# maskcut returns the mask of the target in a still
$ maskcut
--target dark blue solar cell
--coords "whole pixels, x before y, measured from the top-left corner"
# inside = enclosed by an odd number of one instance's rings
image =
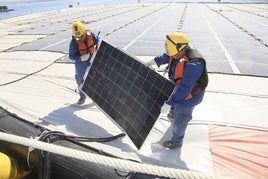
[[[141,147],[160,114],[161,107],[171,94],[175,86],[175,84],[166,79],[137,60],[118,48],[114,47],[105,41],[102,41],[96,53],[82,87],[82,91],[89,97],[113,120],[121,127],[130,138],[138,149]]]

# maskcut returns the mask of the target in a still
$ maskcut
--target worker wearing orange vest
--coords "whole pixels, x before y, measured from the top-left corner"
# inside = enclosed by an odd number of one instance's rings
[[[169,98],[161,108],[161,112],[164,113],[170,110],[171,105],[171,112],[174,120],[172,122],[172,139],[164,142],[163,146],[170,149],[175,148],[179,148],[183,145],[183,140],[188,123],[192,118],[192,114],[194,107],[200,103],[203,99],[206,87],[208,83],[208,78],[206,66],[206,63],[204,59],[197,50],[193,49],[189,44],[188,38],[184,33],[175,32],[166,36],[165,46],[166,48],[166,53],[158,56],[145,64],[150,65],[156,64],[159,68],[159,66],[164,64],[168,64],[169,76],[170,80],[177,84]]]
[[[87,69],[90,64],[90,60],[94,52],[96,46],[99,40],[99,36],[90,31],[85,29],[85,23],[81,21],[74,21],[72,27],[72,39],[69,45],[69,59],[74,61],[75,63],[75,77],[77,85],[79,86],[83,83],[83,78]],[[83,104],[85,102],[86,96],[79,88],[79,93],[80,97],[77,103],[79,105]]]

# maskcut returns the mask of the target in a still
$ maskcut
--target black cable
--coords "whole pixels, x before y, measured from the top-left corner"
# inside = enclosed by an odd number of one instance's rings
[[[53,62],[37,71],[34,72],[26,75],[24,77],[11,81],[6,83],[0,84],[0,88],[2,86],[4,86],[17,82],[26,78],[33,75],[38,73],[46,69],[51,66],[55,63],[56,63],[62,59],[64,58],[62,57],[60,58],[59,58],[53,61]]]
[[[41,133],[40,138],[37,140],[45,142],[50,141],[48,142],[53,143],[60,140],[65,140],[78,145],[85,148],[100,154],[103,155],[112,157],[116,158],[120,158],[120,157],[110,154],[98,149],[94,148],[80,142],[106,142],[114,140],[121,137],[125,136],[125,134],[123,133],[113,136],[109,137],[99,138],[91,138],[87,137],[71,136],[65,135],[64,133],[57,131],[43,131],[45,132]],[[136,162],[138,162],[134,160],[130,159],[129,160]],[[42,152],[41,150],[41,153],[43,156]],[[121,159],[123,159],[122,157]],[[127,158],[126,160],[128,160]]]
[[[58,61],[60,59],[58,59],[54,61],[50,64],[39,70],[32,73],[28,74],[21,78],[11,81],[6,83],[0,84],[0,88],[2,86],[4,86],[17,82],[26,78],[42,71],[49,67]]]
[[[81,137],[74,136],[62,135],[65,139],[66,138],[72,139],[82,142],[108,142],[116,139],[122,137],[126,136],[124,135],[126,134],[122,133],[114,136],[109,137],[97,138]]]
[[[120,177],[124,178],[125,179],[130,176],[130,175],[134,173],[133,171],[125,172],[127,171],[121,171],[117,169],[114,169],[114,170],[117,176],[118,175]],[[120,174],[123,173],[125,174]],[[119,172],[120,172],[120,173],[119,174]]]
[[[57,139],[58,137],[60,140],[65,139],[71,139],[76,140],[82,142],[106,142],[114,140],[121,137],[125,136],[125,134],[123,133],[113,136],[109,137],[97,138],[84,137],[76,136],[65,135],[64,133],[57,131],[49,131],[40,136],[39,140],[41,141],[45,141],[50,140],[51,143],[55,142]]]

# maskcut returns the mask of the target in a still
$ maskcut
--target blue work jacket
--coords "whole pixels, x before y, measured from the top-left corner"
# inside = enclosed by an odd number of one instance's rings
[[[173,91],[166,103],[171,106],[174,106],[179,104],[184,105],[194,106],[201,102],[204,95],[204,91],[190,99],[185,101],[185,99],[189,93],[191,93],[192,90],[201,75],[203,71],[205,66],[205,62],[202,60],[197,58],[190,61],[185,64],[183,78],[181,83],[180,86],[176,86]],[[163,54],[158,56],[154,58],[155,61],[158,67],[164,64],[168,64],[169,62],[170,57],[165,53]],[[174,76],[175,68],[177,63],[173,63],[171,67],[170,66],[171,71],[170,80],[174,82],[175,84]]]

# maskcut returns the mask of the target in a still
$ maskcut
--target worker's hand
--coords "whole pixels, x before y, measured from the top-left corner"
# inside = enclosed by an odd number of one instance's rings
[[[153,70],[154,70],[156,69],[152,66],[155,65],[156,65],[156,63],[154,59],[152,59],[150,60],[146,62],[145,61],[145,66],[146,66],[152,69]]]
[[[86,55],[81,56],[81,61],[83,61],[83,62],[88,60],[90,56],[90,54],[86,54]]]
[[[166,113],[170,111],[170,106],[168,104],[164,103],[164,104],[161,108],[161,113]]]

